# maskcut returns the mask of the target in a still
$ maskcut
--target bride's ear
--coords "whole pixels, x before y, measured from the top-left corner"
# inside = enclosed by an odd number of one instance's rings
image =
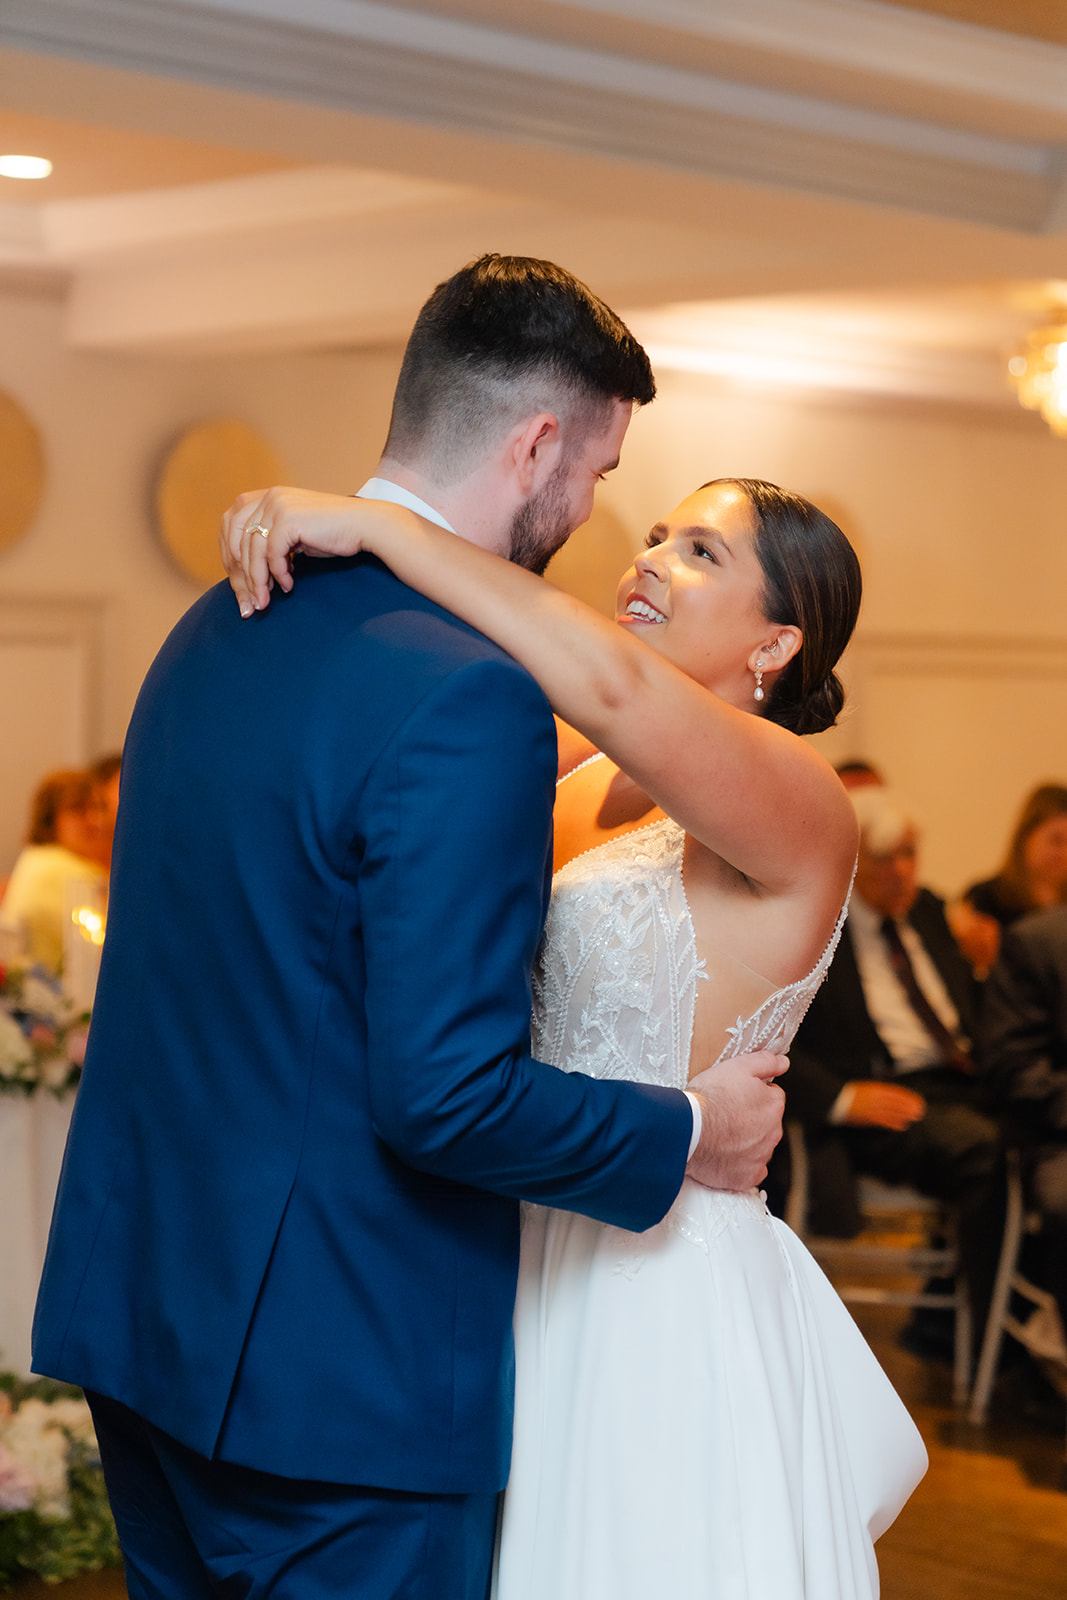
[[[749,670],[755,672],[758,663],[764,674],[779,672],[799,651],[803,643],[803,632],[795,625],[782,625],[775,627],[773,635],[769,640],[752,651],[748,661]]]

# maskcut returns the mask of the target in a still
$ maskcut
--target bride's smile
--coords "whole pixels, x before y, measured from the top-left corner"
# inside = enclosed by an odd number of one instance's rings
[[[635,594],[627,600],[624,614],[618,620],[622,622],[631,620],[641,623],[661,624],[667,620],[665,614],[640,596]]]

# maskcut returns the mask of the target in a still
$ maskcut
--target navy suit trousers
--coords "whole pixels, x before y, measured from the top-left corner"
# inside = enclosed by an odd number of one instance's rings
[[[428,1495],[286,1478],[200,1456],[114,1400],[88,1393],[109,1493],[123,1551],[129,1600],[311,1600],[476,1600],[486,1600],[489,1589],[497,1500],[494,1494]]]

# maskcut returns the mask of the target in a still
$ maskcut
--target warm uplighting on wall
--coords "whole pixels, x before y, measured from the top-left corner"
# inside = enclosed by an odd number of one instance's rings
[[[38,180],[46,178],[51,174],[53,169],[52,162],[46,158],[26,155],[6,154],[0,156],[0,177],[5,177],[24,180]]]
[[[1008,372],[1017,389],[1019,400],[1024,407],[1039,411],[1053,432],[1060,437],[1067,437],[1067,310],[1059,313],[1065,320],[1034,330],[1028,337],[1024,348],[1012,357],[1008,364]]]

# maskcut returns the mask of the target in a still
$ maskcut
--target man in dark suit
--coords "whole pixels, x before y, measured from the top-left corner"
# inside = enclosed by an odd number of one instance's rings
[[[1042,1216],[1041,1280],[1056,1299],[1062,1325],[1067,1329],[1067,907],[1061,906],[1028,915],[1005,930],[998,957],[987,980],[982,1029],[983,1061],[994,1095],[1005,1116],[1010,1132],[1021,1146],[1030,1197]]]
[[[88,1390],[134,1600],[360,1595],[365,1600],[484,1600],[496,1501],[509,1464],[519,1198],[554,1204],[641,1231],[665,1215],[686,1172],[726,1188],[755,1182],[775,1140],[783,1096],[767,1082],[780,1059],[753,1057],[690,1094],[565,1075],[529,1058],[530,972],[547,898],[556,756],[553,718],[534,681],[492,643],[400,584],[373,559],[312,562],[294,594],[244,623],[226,585],[207,593],[177,626],[148,674],[126,739],[109,924],[88,1055],[62,1178],[35,1323],[34,1367]],[[612,312],[562,269],[523,258],[485,257],[437,288],[420,314],[403,362],[385,454],[367,493],[395,498],[536,569],[589,513],[596,479],[615,465],[632,408],[654,394],[647,357]]]
[[[848,918],[830,971],[795,1038],[786,1088],[787,1114],[802,1123],[810,1156],[809,1226],[814,1234],[852,1238],[863,1226],[856,1193],[857,1174],[870,1174],[952,1202],[958,1207],[961,1255],[979,1331],[988,1305],[1003,1219],[1003,1167],[997,1123],[984,1110],[972,1049],[976,1026],[977,987],[946,923],[942,901],[917,881],[918,831],[905,806],[885,787],[869,786],[851,791],[861,830],[859,861]]]

